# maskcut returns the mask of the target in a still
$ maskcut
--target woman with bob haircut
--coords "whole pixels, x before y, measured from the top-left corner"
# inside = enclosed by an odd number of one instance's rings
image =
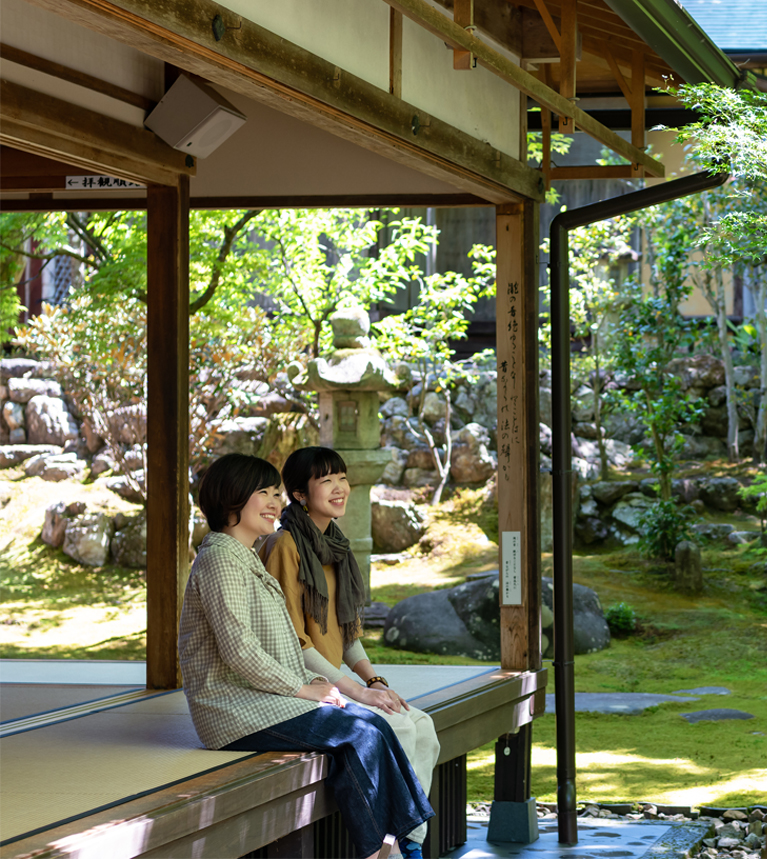
[[[425,792],[429,791],[440,748],[432,720],[427,714],[408,705],[373,668],[360,641],[365,595],[364,583],[349,542],[334,520],[344,515],[350,490],[344,461],[338,453],[326,447],[307,447],[296,451],[288,457],[281,472],[289,503],[280,518],[281,530],[269,536],[259,551],[268,571],[279,581],[285,595],[287,609],[299,639],[307,669],[327,677],[347,697],[379,713],[393,728]],[[404,856],[421,859],[426,823],[414,828],[400,844]],[[342,662],[360,678],[361,683],[347,677],[340,669]]]
[[[279,583],[266,571],[252,546],[257,539],[271,533],[281,508],[280,474],[270,463],[252,456],[230,453],[213,462],[200,484],[199,504],[211,528],[200,547],[187,584],[181,616],[178,643],[184,690],[197,734],[207,749],[244,751],[318,751],[331,756],[328,779],[350,835],[361,857],[384,857],[393,837],[400,838],[434,814],[393,731],[383,719],[362,707],[345,701],[337,687],[322,674],[306,669]]]

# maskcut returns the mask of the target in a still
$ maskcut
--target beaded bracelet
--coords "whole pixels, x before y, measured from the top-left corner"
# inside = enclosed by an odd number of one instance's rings
[[[381,676],[375,676],[368,679],[366,682],[367,687],[370,688],[373,684],[377,682],[381,683],[388,688],[389,685],[385,678]]]

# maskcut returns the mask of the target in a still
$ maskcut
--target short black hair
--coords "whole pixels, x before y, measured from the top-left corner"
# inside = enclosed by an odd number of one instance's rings
[[[221,457],[211,464],[202,477],[199,492],[199,505],[212,531],[220,532],[229,525],[231,514],[236,516],[235,524],[239,524],[241,511],[253,493],[265,487],[279,486],[281,482],[279,473],[275,467],[267,461],[254,456],[236,453],[230,453]]]
[[[288,499],[289,503],[299,503],[294,496],[295,492],[307,493],[310,478],[318,479],[330,474],[346,473],[347,469],[345,462],[337,452],[329,448],[318,446],[311,446],[294,451],[287,459],[282,469],[282,480]]]

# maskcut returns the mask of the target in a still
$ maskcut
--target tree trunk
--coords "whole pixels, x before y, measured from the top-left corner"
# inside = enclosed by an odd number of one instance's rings
[[[446,421],[445,434],[446,438],[445,449],[445,461],[440,474],[440,482],[433,495],[431,504],[435,505],[439,503],[450,474],[451,466],[452,443],[451,432],[451,420],[452,414],[450,389],[445,389],[446,405]],[[439,460],[438,453],[433,446],[432,451],[435,461]],[[429,440],[433,445],[433,439]]]
[[[739,422],[734,375],[733,361],[728,339],[726,300],[724,290],[723,273],[720,267],[716,269],[716,301],[712,303],[716,312],[720,348],[724,365],[727,402],[728,430],[727,438],[728,458],[730,462],[739,462],[738,426]]]
[[[598,333],[594,331],[592,339],[592,350],[594,361],[595,370],[594,393],[594,417],[600,461],[600,479],[606,482],[609,478],[607,453],[602,431],[601,418],[601,386],[599,352]]]
[[[753,271],[753,295],[755,303],[755,319],[758,336],[758,341],[761,347],[760,364],[760,400],[755,428],[754,451],[755,460],[760,463],[767,463],[767,306],[767,272],[761,272],[758,277],[754,266]]]

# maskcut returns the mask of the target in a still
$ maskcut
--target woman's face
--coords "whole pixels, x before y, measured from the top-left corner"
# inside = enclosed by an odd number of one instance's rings
[[[331,519],[342,517],[345,513],[347,501],[350,493],[350,488],[346,474],[341,472],[327,475],[319,478],[310,478],[307,488],[307,494],[303,500],[310,516],[317,524],[325,520],[325,528]]]
[[[279,517],[282,505],[282,486],[271,486],[256,490],[250,497],[240,512],[240,520],[239,527],[256,537],[267,535],[273,533],[275,520]],[[236,517],[232,515],[232,522]]]

